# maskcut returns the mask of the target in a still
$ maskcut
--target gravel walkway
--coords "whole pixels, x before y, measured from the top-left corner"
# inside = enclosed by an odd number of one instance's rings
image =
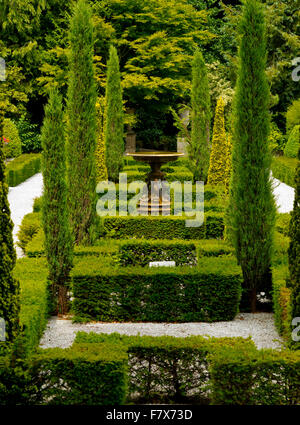
[[[295,193],[295,189],[278,180],[274,178],[273,179],[273,192],[275,196],[277,207],[279,213],[287,213],[293,210],[293,206]]]
[[[21,223],[24,216],[29,213],[32,212],[34,199],[42,195],[43,185],[42,174],[38,173],[19,185],[15,187],[10,187],[9,189],[8,200],[10,205],[11,213],[11,217],[14,224],[13,235],[15,245],[18,239],[17,235]],[[20,248],[16,246],[17,256],[19,258],[23,256],[23,252]]]
[[[275,328],[274,323],[273,314],[269,313],[259,313],[255,314],[247,313],[240,313],[234,321],[227,322],[205,323],[118,323],[109,323],[97,322],[85,324],[74,324],[69,320],[52,317],[49,321],[45,332],[40,342],[41,348],[50,348],[57,347],[66,348],[72,345],[76,334],[79,331],[101,333],[111,333],[115,332],[127,335],[144,335],[161,336],[166,335],[178,337],[184,337],[192,335],[208,335],[216,337],[242,337],[246,338],[251,336],[257,348],[272,348],[274,349],[282,347],[282,342]]]

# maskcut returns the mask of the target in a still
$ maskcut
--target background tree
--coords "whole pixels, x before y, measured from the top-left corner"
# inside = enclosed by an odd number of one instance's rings
[[[10,215],[10,210],[7,196],[8,194],[8,187],[6,182],[5,169],[3,150],[3,114],[1,110],[0,115],[0,318],[4,319],[6,327],[6,339],[7,343],[11,343],[17,336],[20,330],[19,320],[20,302],[19,294],[20,292],[19,283],[13,276],[13,270],[16,260],[16,255],[14,247],[12,234],[13,224]]]
[[[224,103],[222,97],[220,97],[217,103],[214,123],[213,132],[212,144],[212,148],[210,156],[210,164],[208,174],[208,184],[217,185],[224,185],[228,184],[228,176],[230,173],[231,163],[230,159],[231,155],[231,150],[229,144],[230,142],[226,134],[225,128],[224,115]]]
[[[91,10],[84,0],[79,0],[75,6],[70,26],[70,49],[69,64],[70,68],[67,105],[67,152],[68,164],[69,208],[72,230],[76,243],[90,243],[95,236],[96,228],[96,177],[95,160],[96,138],[96,93],[95,76],[93,62],[93,28]]]
[[[106,181],[108,178],[106,163],[106,155],[104,135],[104,130],[105,124],[104,120],[105,112],[105,98],[101,97],[102,98],[98,98],[96,105],[97,115],[97,136],[96,159],[96,179],[97,183],[102,181]]]
[[[255,0],[246,0],[240,27],[241,35],[239,53],[239,69],[236,90],[233,132],[233,155],[232,159],[233,173],[231,188],[230,210],[234,244],[238,261],[242,268],[244,287],[249,294],[252,313],[256,310],[257,292],[262,291],[270,292],[272,285],[272,277],[270,269],[273,238],[273,230],[275,215],[275,208],[270,179],[270,165],[271,159],[267,143],[269,131],[269,89],[265,72],[266,60],[266,42],[263,10],[260,3]]]
[[[68,310],[68,298],[67,294],[70,282],[70,271],[72,267],[73,247],[69,223],[69,217],[67,205],[66,164],[65,143],[64,124],[61,98],[55,89],[50,92],[49,102],[45,109],[45,117],[42,132],[42,148],[43,146],[42,164],[43,180],[44,184],[42,216],[43,218],[43,226],[45,237],[45,249],[48,263],[49,273],[49,279],[51,286],[53,299],[56,304],[56,313],[65,314]]]
[[[288,252],[289,263],[290,279],[290,285],[292,289],[292,317],[300,317],[300,260],[299,262],[300,254],[300,163],[298,162],[295,179],[296,187],[294,202],[294,208],[291,213],[290,230],[290,236],[291,240]],[[300,148],[299,147],[298,154],[298,159],[300,162]]]
[[[105,96],[105,140],[106,160],[106,164],[109,180],[117,181],[123,165],[124,143],[124,125],[123,108],[122,95],[121,80],[119,68],[119,62],[117,52],[115,47],[111,45],[109,59],[107,67],[106,98]]]
[[[196,50],[193,61],[192,68],[192,84],[191,103],[192,107],[191,118],[191,140],[188,149],[190,165],[195,181],[202,181],[206,182],[209,165],[210,145],[210,120],[211,116],[210,107],[210,98],[208,82],[206,68],[202,54],[199,50]]]

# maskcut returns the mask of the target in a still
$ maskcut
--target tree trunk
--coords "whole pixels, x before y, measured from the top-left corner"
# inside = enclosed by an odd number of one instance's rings
[[[57,285],[56,290],[57,288],[57,313],[63,315],[67,314],[69,306],[68,299],[68,294],[67,296],[68,289],[66,286],[62,285]]]

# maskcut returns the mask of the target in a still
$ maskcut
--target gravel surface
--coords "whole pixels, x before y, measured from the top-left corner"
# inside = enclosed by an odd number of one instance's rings
[[[14,224],[13,235],[15,245],[18,239],[17,235],[21,223],[24,216],[29,213],[32,212],[34,199],[41,196],[43,189],[43,185],[42,174],[38,173],[19,185],[15,187],[10,187],[9,189],[8,200],[10,205],[11,213],[11,217]],[[16,246],[17,255],[18,259],[24,255],[21,249]]]
[[[101,333],[118,333],[128,335],[146,335],[159,336],[168,335],[178,337],[184,337],[192,335],[207,335],[217,337],[242,337],[246,338],[251,336],[257,348],[278,348],[282,347],[282,341],[275,328],[274,323],[273,314],[269,313],[239,313],[234,321],[226,322],[205,323],[201,322],[197,323],[110,323],[96,322],[85,324],[74,324],[69,320],[53,317],[49,321],[46,330],[40,342],[41,348],[50,348],[57,347],[66,348],[72,345],[76,334],[79,331]]]
[[[293,210],[293,206],[295,193],[295,189],[285,184],[274,178],[273,179],[273,192],[275,196],[277,207],[279,213],[287,213]]]

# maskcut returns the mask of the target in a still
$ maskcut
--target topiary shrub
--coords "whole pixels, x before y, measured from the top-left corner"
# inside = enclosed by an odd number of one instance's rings
[[[18,130],[15,124],[9,119],[4,119],[3,122],[3,134],[4,150],[3,148],[5,158],[14,158],[20,156],[22,152],[21,143],[21,139],[20,139]]]
[[[292,158],[296,158],[298,153],[300,137],[300,125],[295,125],[290,134],[286,145],[284,151],[284,155],[287,157]]]
[[[299,99],[295,100],[290,106],[287,111],[286,118],[286,128],[288,135],[296,125],[300,125],[300,97]]]

